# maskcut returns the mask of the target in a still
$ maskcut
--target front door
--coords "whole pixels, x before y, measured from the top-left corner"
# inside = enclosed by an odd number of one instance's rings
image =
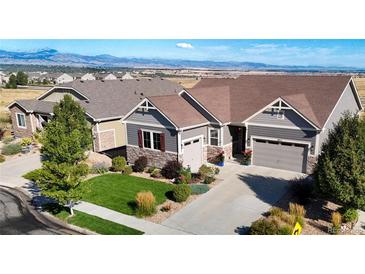
[[[245,137],[245,128],[243,127],[230,126],[229,129],[230,129],[230,133],[232,137],[232,152],[233,156],[239,154],[243,153],[242,152],[245,148],[244,135]]]

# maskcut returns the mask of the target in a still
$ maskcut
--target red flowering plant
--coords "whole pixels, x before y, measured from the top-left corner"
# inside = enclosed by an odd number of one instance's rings
[[[249,165],[251,163],[252,151],[253,150],[247,149],[241,153],[243,154],[242,163],[244,165]]]
[[[224,152],[223,151],[220,153],[219,154],[217,157],[217,162],[224,162],[225,158]]]

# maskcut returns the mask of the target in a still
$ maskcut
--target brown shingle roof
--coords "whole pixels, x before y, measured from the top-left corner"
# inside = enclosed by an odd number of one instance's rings
[[[45,113],[51,113],[53,112],[53,108],[55,104],[54,102],[45,101],[41,101],[34,99],[30,99],[28,100],[17,100],[13,103],[15,104],[19,104],[22,107],[27,111],[32,112],[32,111],[36,112]]]
[[[181,128],[200,124],[209,122],[190,104],[183,98],[176,94],[177,95],[153,96],[148,98],[157,109],[158,109],[172,121],[177,127]]]
[[[203,79],[188,92],[194,97],[209,111],[218,118],[222,122],[241,122],[248,118],[255,113],[276,99],[280,97],[282,98],[313,123],[319,127],[323,127],[327,119],[351,78],[350,76],[305,76],[283,75],[245,75],[235,79]]]
[[[182,86],[170,81],[159,78],[155,78],[151,79],[140,79],[116,80],[102,81],[98,80],[82,81],[78,80],[68,83],[63,84],[59,87],[72,87],[89,99],[89,103],[84,104],[86,111],[96,119],[104,119],[110,117],[122,117],[126,114],[136,105],[147,96],[162,95],[176,94],[183,90]]]

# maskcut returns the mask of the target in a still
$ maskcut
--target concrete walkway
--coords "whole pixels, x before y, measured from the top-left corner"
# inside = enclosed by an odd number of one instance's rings
[[[27,155],[22,155],[21,157],[10,160],[0,164],[0,185],[4,185],[10,187],[22,187],[27,188],[27,184],[29,183],[29,180],[24,179],[22,176],[26,173],[33,170],[41,167],[41,160],[39,152],[35,153],[31,153]]]
[[[113,210],[90,203],[86,202],[81,202],[74,207],[74,209],[95,216],[120,224],[145,232],[145,234],[150,235],[185,235],[190,234],[183,231],[167,227],[166,226],[154,223],[141,219],[131,216],[117,212]]]

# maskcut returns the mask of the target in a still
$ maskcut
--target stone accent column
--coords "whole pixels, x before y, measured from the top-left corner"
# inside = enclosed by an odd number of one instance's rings
[[[232,159],[232,156],[233,146],[231,142],[230,144],[226,145],[223,147],[225,158],[226,159]]]
[[[208,145],[207,148],[207,161],[210,162],[214,162],[214,160],[218,155],[224,151],[222,147],[214,146],[212,146]]]
[[[307,162],[307,172],[305,173],[310,174],[313,172],[315,165],[317,162],[317,157],[315,156],[308,155]]]

